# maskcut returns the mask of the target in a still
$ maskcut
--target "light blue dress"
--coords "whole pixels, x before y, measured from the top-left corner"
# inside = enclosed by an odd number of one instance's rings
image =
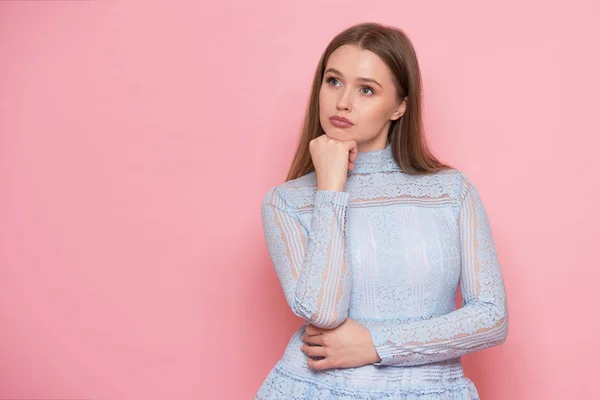
[[[316,190],[316,175],[314,171],[301,177],[270,188],[262,203],[263,226],[270,256],[290,309],[309,324],[332,329],[350,317],[369,329],[381,361],[359,367],[312,370],[307,363],[307,357],[300,349],[306,324],[295,332],[280,359],[271,370],[256,394],[255,400],[321,399],[325,400],[388,399],[480,399],[474,383],[464,375],[460,356],[501,344],[506,340],[508,328],[508,307],[503,280],[487,215],[474,183],[457,169],[447,170],[427,176],[413,176],[403,173],[393,158],[390,143],[385,149],[358,153],[354,170],[349,172],[344,192]],[[459,285],[463,299],[461,308],[455,310],[456,292]]]

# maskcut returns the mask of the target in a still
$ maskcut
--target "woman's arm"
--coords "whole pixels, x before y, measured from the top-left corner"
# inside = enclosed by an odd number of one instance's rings
[[[508,308],[504,285],[490,226],[484,206],[473,183],[463,175],[460,209],[458,216],[461,250],[461,269],[460,286],[463,299],[461,308],[447,314],[422,321],[390,323],[379,323],[369,329],[373,338],[373,343],[382,361],[373,365],[390,365],[403,366],[418,365],[452,359],[479,350],[501,344],[506,340],[508,331]]]
[[[316,190],[314,205],[310,235],[302,224],[294,207],[286,202],[279,188],[273,187],[266,194],[262,203],[262,217],[265,236],[270,256],[287,301],[294,314],[306,320],[317,327],[334,328],[338,326],[348,317],[351,283],[351,274],[347,260],[346,225],[346,215],[349,202],[349,193],[343,191],[325,190]]]

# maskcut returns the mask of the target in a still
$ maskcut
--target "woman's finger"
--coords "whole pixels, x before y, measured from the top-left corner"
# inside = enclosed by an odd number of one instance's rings
[[[324,344],[323,340],[323,336],[322,334],[320,335],[303,335],[301,338],[302,341],[309,344],[317,345],[321,346]]]
[[[332,362],[329,358],[325,358],[318,360],[314,360],[310,358],[307,361],[308,366],[312,369],[317,370],[322,370],[330,368],[333,368]]]
[[[311,357],[325,357],[325,351],[324,347],[320,346],[316,346],[304,345],[302,347],[302,351],[307,355]]]
[[[321,329],[310,324],[306,326],[305,332],[310,335],[315,335],[322,334],[323,332]]]

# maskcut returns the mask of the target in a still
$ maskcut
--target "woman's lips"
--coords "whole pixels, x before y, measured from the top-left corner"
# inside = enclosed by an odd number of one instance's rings
[[[332,125],[339,128],[347,128],[353,126],[353,124],[349,122],[342,120],[336,117],[332,117],[329,119]]]

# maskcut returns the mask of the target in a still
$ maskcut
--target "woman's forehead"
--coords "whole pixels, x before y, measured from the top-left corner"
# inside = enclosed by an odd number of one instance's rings
[[[365,49],[360,49],[354,45],[344,45],[337,48],[329,57],[325,70],[334,69],[336,74],[340,74],[346,78],[351,79],[365,78],[370,79],[374,79],[379,82],[384,81],[391,81],[391,72],[383,60],[377,54]]]

